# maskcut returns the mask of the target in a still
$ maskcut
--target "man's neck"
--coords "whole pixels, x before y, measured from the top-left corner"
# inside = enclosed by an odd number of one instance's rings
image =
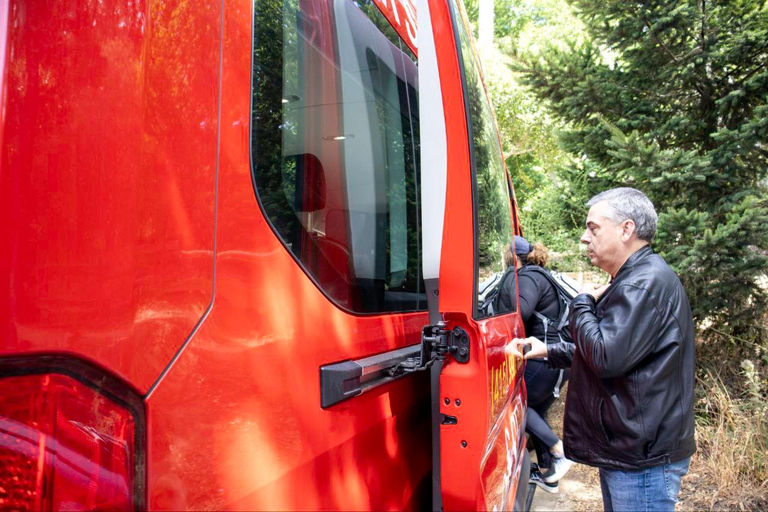
[[[618,265],[613,272],[610,272],[612,278],[615,278],[619,271],[632,256],[637,252],[643,248],[648,246],[650,244],[648,242],[641,240],[636,240],[627,247],[627,251],[625,256]]]

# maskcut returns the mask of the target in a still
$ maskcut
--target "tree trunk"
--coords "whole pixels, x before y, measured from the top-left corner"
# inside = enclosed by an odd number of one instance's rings
[[[478,41],[480,48],[490,49],[493,45],[494,29],[494,0],[479,0],[478,31]]]

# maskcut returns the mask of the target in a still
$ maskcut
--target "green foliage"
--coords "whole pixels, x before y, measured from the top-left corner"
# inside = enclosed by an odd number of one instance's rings
[[[518,35],[530,19],[531,13],[522,6],[522,2],[518,0],[496,0],[494,3],[494,37],[499,38]],[[469,19],[476,24],[479,14],[479,0],[469,0],[464,3]],[[473,34],[477,38],[478,34]]]
[[[573,218],[575,209],[580,216],[584,199],[577,200],[578,207],[562,212],[559,198],[564,194],[569,197],[573,194],[569,180],[559,175],[561,169],[566,169],[569,158],[558,142],[557,131],[563,127],[563,123],[549,114],[537,97],[519,83],[519,79],[510,67],[514,56],[514,48],[536,49],[543,41],[553,40],[564,34],[573,35],[576,39],[583,31],[583,26],[571,13],[564,0],[504,0],[495,4],[495,49],[486,49],[481,56],[485,72],[485,77],[495,110],[507,167],[512,177],[519,206],[525,211],[521,218],[527,237],[534,241],[544,242],[557,257],[551,260],[565,270],[577,270],[585,267],[583,255],[578,246],[578,235],[571,227],[576,220],[564,224],[562,217]],[[466,5],[470,22],[476,25],[478,13],[478,0],[469,0]]]
[[[670,209],[661,215],[660,222],[664,227],[660,232],[657,242],[661,255],[674,264],[684,283],[691,300],[691,306],[698,321],[708,317],[715,325],[737,327],[740,333],[755,336],[761,326],[755,322],[755,313],[765,311],[766,303],[765,292],[754,277],[765,272],[768,256],[749,240],[768,240],[768,202],[748,194],[745,198],[728,207],[724,215],[720,216],[717,211],[711,213],[691,208]],[[714,221],[717,216],[723,219]]]
[[[561,132],[561,144],[574,158],[556,173],[561,180],[572,184],[573,195],[560,198],[565,210],[572,210],[594,193],[619,184],[640,188],[651,198],[661,215],[655,246],[679,274],[686,285],[696,320],[708,319],[730,333],[751,338],[762,336],[763,326],[759,320],[768,305],[765,288],[759,285],[768,270],[768,192],[768,11],[762,1],[745,0],[737,2],[668,1],[628,2],[617,0],[572,0],[571,4],[586,28],[587,37],[522,55],[515,67],[530,90],[548,105],[553,115],[569,128]],[[560,220],[584,219],[575,211]]]
[[[512,175],[519,200],[526,199],[542,188],[549,185],[550,179],[546,171],[555,167],[565,155],[556,143],[555,126],[550,117],[538,105],[535,98],[527,91],[515,86],[509,73],[501,79],[489,82],[489,90],[494,106],[501,136],[504,146],[504,153],[507,166]]]
[[[504,252],[511,243],[512,231],[507,190],[507,183],[501,158],[498,137],[494,129],[492,111],[485,94],[481,77],[474,66],[465,69],[465,77],[467,84],[468,99],[467,104],[470,122],[472,152],[474,157],[475,172],[477,177],[478,211],[478,263],[481,280],[495,272],[503,271],[504,266]],[[458,30],[459,40],[464,63],[471,63],[474,59],[468,35],[460,25]]]

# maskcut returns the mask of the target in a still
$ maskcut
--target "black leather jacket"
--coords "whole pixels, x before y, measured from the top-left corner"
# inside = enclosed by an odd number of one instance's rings
[[[688,299],[680,281],[664,260],[647,246],[629,257],[598,302],[586,294],[578,295],[571,304],[570,327],[575,346],[564,420],[564,444],[566,456],[578,462],[603,468],[633,470],[686,459],[695,452],[693,403],[694,395],[694,327]],[[550,365],[565,365],[568,361],[568,346],[551,346]]]

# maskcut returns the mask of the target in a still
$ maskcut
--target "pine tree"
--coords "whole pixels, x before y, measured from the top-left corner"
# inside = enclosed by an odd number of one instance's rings
[[[517,69],[525,82],[538,97],[545,100],[555,115],[570,126],[561,136],[563,146],[574,156],[574,164],[560,171],[565,177],[588,184],[579,188],[583,195],[567,199],[582,204],[587,196],[613,186],[633,186],[646,192],[660,213],[659,231],[654,246],[679,273],[688,292],[696,320],[744,339],[764,336],[768,259],[768,5],[764,0],[650,0],[571,0],[571,4],[588,29],[583,42],[550,47],[535,56],[521,56]]]

